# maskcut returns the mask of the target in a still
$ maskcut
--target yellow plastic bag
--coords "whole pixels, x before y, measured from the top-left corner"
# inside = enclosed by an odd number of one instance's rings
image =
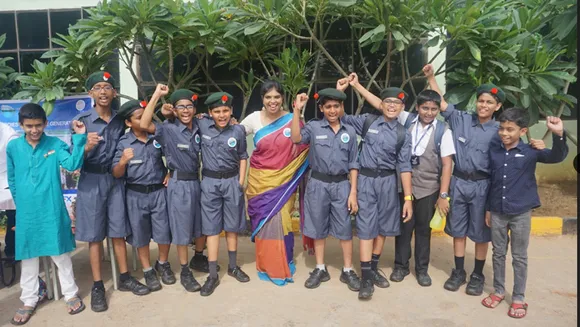
[[[436,208],[435,212],[430,222],[430,226],[433,231],[443,231],[445,224],[445,219],[446,217],[441,215],[438,208]]]

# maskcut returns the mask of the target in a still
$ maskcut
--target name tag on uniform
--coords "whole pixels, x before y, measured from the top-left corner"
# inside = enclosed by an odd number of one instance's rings
[[[458,140],[463,143],[467,142],[465,141],[467,140],[463,137],[459,137]]]
[[[55,150],[52,150],[48,151],[46,154],[42,155],[46,158],[51,155],[55,153]]]
[[[515,154],[515,157],[525,157],[525,155],[521,154]]]
[[[177,144],[177,148],[182,149],[189,149],[189,145],[187,144]]]
[[[143,160],[135,159],[137,160],[132,160],[128,163],[131,165],[135,164],[139,164],[143,163]]]
[[[378,130],[372,129],[368,129],[368,131],[366,132],[373,134],[378,134],[379,132]]]
[[[210,137],[206,135],[201,136],[205,139],[210,140],[211,140],[211,137]]]
[[[318,135],[317,134],[316,139],[326,139],[329,137],[326,135]]]

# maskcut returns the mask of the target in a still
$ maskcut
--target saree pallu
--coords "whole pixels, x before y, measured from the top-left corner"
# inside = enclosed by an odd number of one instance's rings
[[[256,244],[256,267],[260,279],[269,281],[281,286],[293,281],[292,277],[295,271],[295,266],[293,261],[294,235],[292,227],[292,214],[296,198],[297,189],[308,167],[308,145],[294,145],[290,138],[290,129],[292,114],[287,114],[259,130],[254,136],[254,144],[255,148],[250,159],[247,193],[248,203],[248,213],[250,217],[253,232],[251,238]],[[304,250],[313,252],[313,240],[303,236]],[[301,218],[303,216],[303,194],[299,198]],[[303,225],[301,220],[301,230]]]

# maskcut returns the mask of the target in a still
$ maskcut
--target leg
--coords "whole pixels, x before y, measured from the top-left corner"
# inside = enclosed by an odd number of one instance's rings
[[[246,220],[245,201],[242,186],[240,186],[238,177],[234,177],[227,180],[222,180],[220,187],[223,197],[223,201],[221,206],[223,209],[222,224],[226,234],[229,261],[228,268],[228,275],[235,278],[239,282],[245,283],[250,281],[249,276],[237,264],[237,255],[238,233],[242,232],[246,230]]]
[[[102,241],[100,242],[89,242],[89,251],[91,268],[94,282],[102,282],[101,271],[102,245]]]
[[[509,225],[511,232],[511,241],[512,263],[514,271],[514,286],[512,298],[514,303],[525,303],[525,293],[527,278],[527,258],[528,260],[527,251],[529,243],[531,224],[531,212],[527,212],[513,217]]]
[[[356,217],[356,222],[357,234],[359,238],[359,251],[362,279],[358,297],[362,300],[370,300],[374,291],[373,277],[371,265],[373,246],[373,240],[377,237],[379,232],[377,212],[377,201],[376,194],[373,187],[373,179],[365,176],[359,176],[357,191],[359,196],[358,200],[359,206],[359,211]]]
[[[201,252],[203,253],[206,243],[206,238],[208,238],[204,235],[201,236],[195,239],[195,252]]]
[[[507,216],[496,213],[491,213],[492,252],[493,251],[492,257],[494,277],[493,281],[494,293],[482,301],[482,304],[487,307],[494,308],[501,302],[505,296],[505,261],[508,244],[508,227],[509,217]]]
[[[469,214],[469,203],[471,199],[470,195],[469,182],[453,176],[451,177],[450,192],[451,204],[445,227],[445,232],[449,235],[453,237],[453,247],[455,266],[451,273],[450,277],[444,284],[445,289],[451,291],[457,291],[461,285],[466,284],[466,273],[464,269],[464,263],[466,240],[468,230]]]
[[[83,302],[78,296],[79,289],[75,282],[73,268],[70,253],[65,253],[58,256],[52,256],[51,258],[58,269],[58,275],[62,292],[67,305],[69,314],[75,314],[83,311],[85,307]]]
[[[20,299],[23,303],[23,307],[19,308],[12,320],[12,324],[22,324],[28,321],[34,312],[38,301],[38,294],[39,280],[38,276],[39,272],[39,258],[33,258],[29,259],[21,260],[21,274],[20,283],[22,290]]]
[[[396,282],[401,282],[405,276],[409,274],[409,261],[411,257],[411,241],[415,227],[417,214],[415,213],[416,205],[414,205],[414,213],[410,221],[402,224],[401,229],[401,234],[395,237],[395,268],[390,276],[390,280]],[[401,207],[404,200],[404,194],[399,192],[399,200]],[[414,251],[418,251],[416,247]]]
[[[158,248],[159,256],[158,261],[164,263],[168,261],[168,257],[170,249],[170,244],[158,244]]]
[[[149,245],[137,248],[137,251],[139,259],[144,271],[146,271],[150,270],[151,266],[150,261],[150,250]]]
[[[6,257],[10,258],[15,256],[15,232],[13,228],[15,228],[16,218],[16,210],[7,210],[5,211],[7,218],[7,222],[5,240],[5,248],[4,250]]]
[[[417,281],[422,286],[431,286],[431,279],[428,274],[428,271],[430,259],[430,249],[431,229],[429,225],[431,219],[435,211],[435,205],[439,196],[439,192],[435,192],[435,193],[417,201],[414,212],[416,221],[415,230],[415,267],[417,275]]]
[[[121,275],[126,274],[128,274],[127,255],[126,243],[124,238],[112,238],[112,240],[114,251],[117,261],[119,271]]]

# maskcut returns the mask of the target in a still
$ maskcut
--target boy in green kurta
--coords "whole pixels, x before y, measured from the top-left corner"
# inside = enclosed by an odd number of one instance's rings
[[[66,208],[60,184],[60,167],[72,171],[82,168],[84,147],[86,142],[85,125],[77,120],[72,122],[75,133],[72,138],[73,150],[71,155],[68,145],[56,137],[47,136],[44,132],[48,120],[43,108],[36,104],[31,103],[23,105],[19,112],[19,123],[25,135],[11,141],[7,147],[7,171],[9,188],[17,208],[15,254],[16,260],[21,260],[21,275],[20,282],[22,293],[20,298],[24,305],[18,310],[11,323],[15,325],[21,325],[28,322],[38,303],[39,275],[39,256],[50,256],[58,268],[58,273],[61,289],[65,299],[68,313],[73,314],[81,312],[85,307],[78,294],[78,288],[75,281],[69,252],[75,249],[75,243],[71,228],[71,221]]]

